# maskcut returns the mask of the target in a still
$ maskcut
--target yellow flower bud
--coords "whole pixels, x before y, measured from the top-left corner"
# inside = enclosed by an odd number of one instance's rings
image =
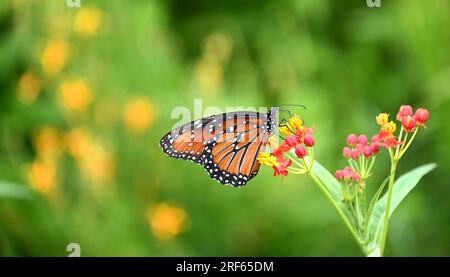
[[[303,125],[303,122],[299,115],[294,114],[290,119],[288,123],[296,129],[301,129]]]
[[[376,121],[378,125],[382,126],[388,123],[389,117],[390,116],[386,113],[381,113],[377,116],[376,117]]]
[[[393,135],[391,134],[395,133],[396,129],[396,124],[392,121],[389,122],[385,124],[381,127],[381,130],[389,134],[389,135]]]
[[[281,135],[285,137],[286,137],[291,134],[292,134],[291,130],[292,130],[291,126],[288,125],[290,125],[288,122],[287,124],[280,127],[279,130]]]
[[[269,165],[267,166],[274,167],[272,166],[278,167],[278,163],[276,158],[268,153],[262,152],[258,155],[257,161],[258,160],[260,164]]]

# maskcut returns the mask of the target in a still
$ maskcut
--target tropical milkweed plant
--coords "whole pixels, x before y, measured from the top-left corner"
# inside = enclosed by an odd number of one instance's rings
[[[259,153],[258,161],[262,164],[272,167],[275,175],[302,174],[309,176],[323,193],[336,210],[365,256],[383,256],[388,230],[390,217],[403,199],[418,183],[423,176],[435,168],[435,164],[431,163],[420,166],[408,172],[397,178],[397,165],[411,146],[420,128],[424,128],[429,116],[428,110],[419,107],[414,114],[412,107],[408,105],[402,105],[395,118],[401,125],[399,132],[395,121],[390,121],[388,113],[380,113],[376,118],[376,122],[380,127],[378,134],[373,135],[370,140],[365,134],[360,135],[350,134],[347,138],[346,145],[343,149],[343,155],[348,165],[332,174],[314,158],[314,148],[315,142],[312,128],[305,127],[301,118],[297,115],[292,115],[288,122],[280,125],[279,131],[284,139],[280,145],[273,136],[269,141],[268,152]],[[372,186],[371,179],[373,168],[380,150],[384,150],[388,152],[390,159],[390,170],[384,181],[380,185],[370,201],[366,192],[367,185]]]

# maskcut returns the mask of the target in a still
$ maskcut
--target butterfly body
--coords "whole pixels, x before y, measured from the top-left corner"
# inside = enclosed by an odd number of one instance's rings
[[[265,149],[266,144],[269,138],[276,126],[276,121],[278,114],[278,108],[271,108],[270,112],[264,113],[245,111],[233,112],[210,116],[190,122],[179,127],[166,134],[160,141],[160,145],[163,151],[169,156],[174,158],[188,160],[202,165],[205,169],[210,177],[218,181],[222,184],[240,187],[244,185],[258,173],[260,164],[257,160],[258,154]]]

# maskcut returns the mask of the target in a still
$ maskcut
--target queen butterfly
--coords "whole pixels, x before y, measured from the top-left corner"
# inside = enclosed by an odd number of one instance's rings
[[[164,153],[174,158],[188,160],[202,165],[206,170],[210,177],[218,181],[222,184],[238,187],[244,186],[251,179],[257,175],[260,165],[257,159],[260,152],[264,150],[269,138],[276,129],[279,108],[273,107],[266,113],[243,111],[225,113],[211,116],[196,120],[176,128],[165,135],[160,141],[160,146]]]

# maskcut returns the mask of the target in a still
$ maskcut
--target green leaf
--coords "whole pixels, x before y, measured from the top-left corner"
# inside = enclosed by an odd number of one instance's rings
[[[342,186],[332,174],[316,160],[314,160],[312,170],[313,173],[320,179],[332,196],[334,200],[342,210],[348,219],[352,224],[355,228],[355,223],[353,218],[348,208],[342,200],[343,193],[342,192]],[[309,162],[309,159],[304,159],[308,162]]]
[[[436,164],[430,163],[418,167],[410,171],[398,178],[393,187],[390,212],[389,217],[391,216],[400,203],[417,184],[418,184],[422,177],[428,173],[436,167]],[[386,192],[383,197],[377,202],[370,217],[368,225],[369,239],[370,242],[377,243],[377,240],[384,221],[384,216],[386,209],[387,197]]]
[[[380,196],[389,180],[389,175],[383,182],[380,186],[376,193],[374,195],[372,199],[369,207],[364,217],[365,219],[365,225],[364,223],[365,228],[367,228],[369,221],[370,218],[377,202]]]
[[[319,178],[324,184],[330,193],[336,201],[341,202],[342,202],[342,197],[343,195],[342,190],[342,186],[337,180],[326,168],[321,165],[318,161],[314,160],[312,170]]]
[[[15,184],[11,183],[7,181],[1,181],[0,179],[0,197],[16,198],[23,199],[30,199],[33,194],[33,193],[29,187],[23,185]]]

